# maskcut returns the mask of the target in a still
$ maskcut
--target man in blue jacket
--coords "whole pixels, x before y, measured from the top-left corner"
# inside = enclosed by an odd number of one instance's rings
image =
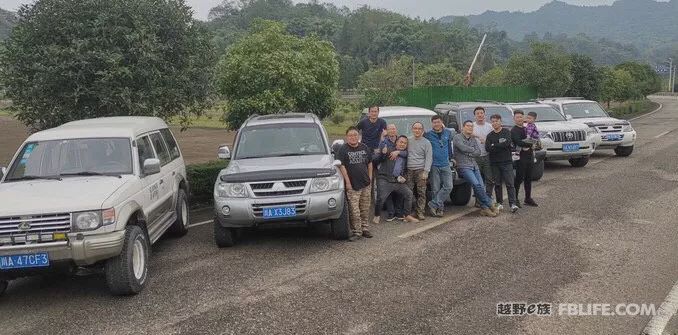
[[[432,130],[425,133],[424,137],[431,142],[433,160],[429,178],[432,195],[432,200],[428,202],[428,206],[433,216],[442,217],[444,214],[444,202],[450,194],[453,188],[453,174],[451,169],[450,160],[452,160],[453,154],[452,139],[453,135],[451,131],[445,128],[444,124],[441,117],[437,115],[431,118],[432,126]]]

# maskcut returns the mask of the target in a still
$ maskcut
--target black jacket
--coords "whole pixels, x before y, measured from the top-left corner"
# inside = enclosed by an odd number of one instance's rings
[[[524,127],[514,126],[511,130],[511,135],[513,143],[516,148],[521,156],[524,155],[533,155],[533,144],[525,142],[524,141],[527,137],[527,135]],[[527,150],[522,150],[525,148],[530,148]]]
[[[513,145],[512,134],[508,129],[503,129],[497,134],[493,129],[487,136],[485,144],[485,148],[489,155],[490,164],[508,163],[512,162],[512,149]]]

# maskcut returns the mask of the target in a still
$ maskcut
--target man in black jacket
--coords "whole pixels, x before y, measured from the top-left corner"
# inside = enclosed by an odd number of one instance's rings
[[[397,194],[399,198],[404,199],[404,207],[406,211],[404,215],[404,220],[408,222],[419,222],[419,220],[413,217],[410,213],[412,207],[413,193],[411,189],[407,186],[405,177],[407,170],[407,150],[408,138],[405,136],[399,136],[396,142],[395,151],[387,152],[377,152],[377,156],[374,161],[379,164],[377,179],[377,198],[376,207],[377,213],[374,219],[374,223],[379,223],[381,211],[385,202],[391,194]]]
[[[487,136],[485,142],[485,148],[489,155],[489,160],[495,184],[497,187],[497,201],[501,203],[501,186],[502,182],[506,185],[511,212],[514,213],[518,210],[514,180],[515,177],[513,169],[512,150],[513,143],[510,131],[502,127],[502,120],[500,114],[496,114],[491,116],[492,131]]]
[[[537,207],[537,203],[531,198],[532,184],[532,172],[534,168],[534,153],[533,149],[534,141],[528,140],[524,124],[524,112],[520,110],[516,110],[514,113],[514,119],[515,125],[511,130],[511,136],[514,145],[519,152],[520,159],[517,161],[517,165],[515,183],[516,197],[518,197],[521,183],[524,183],[525,195],[525,205]],[[517,201],[516,206],[521,207],[520,201]]]

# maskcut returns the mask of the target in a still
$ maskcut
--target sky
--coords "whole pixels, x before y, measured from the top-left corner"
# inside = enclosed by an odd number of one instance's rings
[[[513,11],[534,11],[551,0],[514,0],[510,1],[504,0],[320,0],[320,2],[331,2],[339,7],[346,6],[352,9],[365,5],[372,7],[392,10],[409,16],[427,18],[433,17],[437,18],[449,15],[459,16],[473,14],[479,14],[487,10],[502,11],[506,10]],[[194,10],[194,16],[199,19],[206,20],[209,10],[219,4],[222,0],[185,0]],[[0,4],[1,8],[14,11],[22,4],[33,2],[31,0],[1,0]],[[564,0],[571,4],[592,6],[596,5],[611,4],[615,0]],[[292,0],[296,2],[304,2],[297,0]]]

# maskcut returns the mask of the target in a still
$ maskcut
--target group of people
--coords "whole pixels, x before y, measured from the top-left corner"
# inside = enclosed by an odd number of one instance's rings
[[[397,219],[409,222],[419,222],[426,219],[426,208],[433,217],[444,217],[444,204],[453,189],[454,176],[451,168],[456,167],[460,174],[472,187],[482,216],[495,217],[503,207],[502,183],[506,186],[510,211],[515,213],[522,205],[517,196],[522,184],[525,192],[524,205],[537,206],[531,195],[531,177],[534,164],[534,148],[538,144],[539,134],[534,123],[537,114],[526,115],[518,110],[514,112],[514,126],[510,131],[503,128],[501,115],[495,114],[490,117],[491,122],[486,122],[485,109],[479,106],[474,110],[475,122],[470,120],[464,122],[459,134],[446,128],[441,117],[436,115],[431,117],[432,130],[427,131],[420,121],[411,125],[412,136],[399,135],[398,130],[394,124],[388,124],[379,117],[379,107],[369,107],[368,115],[355,126],[347,129],[345,143],[337,153],[337,157],[341,162],[340,170],[344,178],[352,233],[350,241],[374,237],[369,228],[370,215],[374,214],[372,222],[379,223],[385,206],[388,222]],[[427,185],[430,186],[430,200],[427,201]],[[372,195],[376,188],[376,202]],[[495,192],[496,202],[491,199]]]

